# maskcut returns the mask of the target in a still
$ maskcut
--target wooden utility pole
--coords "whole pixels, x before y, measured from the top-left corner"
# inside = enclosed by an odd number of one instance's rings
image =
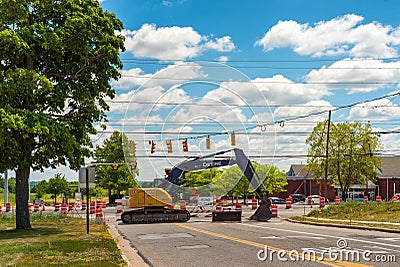
[[[331,115],[331,111],[329,111],[328,118],[327,137],[326,143],[325,164],[325,175],[323,185],[324,183],[324,194],[323,192],[325,199],[328,195],[328,165],[329,149],[329,145],[330,129]]]

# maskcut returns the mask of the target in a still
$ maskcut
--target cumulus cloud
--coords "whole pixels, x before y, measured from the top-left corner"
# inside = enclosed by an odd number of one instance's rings
[[[340,89],[345,88],[349,90],[349,93],[370,92],[381,88],[386,87],[392,83],[400,83],[400,62],[385,62],[381,60],[363,59],[356,58],[354,59],[345,59],[338,61],[327,67],[325,66],[317,70],[312,71],[306,75],[305,80],[310,84],[315,83],[321,89]]]
[[[373,22],[366,24],[361,24],[364,18],[354,14],[347,14],[328,21],[321,21],[313,25],[307,23],[301,24],[292,20],[284,21],[280,21],[267,32],[265,34],[262,39],[258,40],[255,45],[263,47],[264,51],[270,51],[277,48],[290,47],[297,53],[301,55],[310,55],[315,57],[324,56],[329,56],[348,55],[356,57],[394,57],[398,55],[398,46],[400,43],[400,27],[394,28],[390,26],[385,26],[378,22]]]
[[[183,83],[192,79],[201,78],[205,76],[201,69],[201,66],[197,64],[192,62],[186,63],[181,62],[177,62],[174,64],[169,65],[162,69],[157,71],[153,74],[149,73],[144,73],[142,69],[138,68],[134,68],[121,71],[121,76],[118,81],[112,80],[112,86],[117,89],[131,89],[136,86],[140,86],[145,88],[150,87],[170,85],[176,84]]]
[[[181,60],[196,57],[206,50],[215,50],[221,52],[230,52],[236,47],[229,36],[224,36],[220,38],[210,39],[211,38],[200,34],[191,27],[181,27],[177,26],[167,27],[161,27],[157,28],[155,24],[143,24],[139,30],[124,30],[120,33],[125,36],[125,46],[127,51],[138,57],[155,58],[163,60]]]
[[[389,120],[395,118],[400,118],[400,109],[399,105],[392,103],[388,98],[379,100],[363,104],[357,105],[350,109],[348,119],[353,120],[379,120],[377,121],[385,120]]]

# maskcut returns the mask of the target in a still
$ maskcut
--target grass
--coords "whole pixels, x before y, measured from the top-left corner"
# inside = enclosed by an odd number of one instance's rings
[[[303,217],[294,217],[293,219],[304,221],[310,221],[315,222],[345,225],[357,225],[378,228],[393,229],[400,230],[400,225],[383,224],[386,222],[391,223],[400,223],[400,202],[385,201],[379,202],[356,202],[350,201],[348,202],[344,202],[337,205],[332,204],[322,209],[314,209],[307,215]],[[382,224],[361,223],[355,221],[363,221],[382,222]],[[340,222],[321,220],[319,219],[347,220],[347,222]]]
[[[0,266],[108,266],[125,266],[125,265],[115,241],[108,231],[106,225],[91,222],[90,227],[90,234],[86,235],[86,219],[68,217],[64,215],[51,215],[35,214],[31,216],[32,230],[15,230],[15,217],[5,216],[0,216]]]

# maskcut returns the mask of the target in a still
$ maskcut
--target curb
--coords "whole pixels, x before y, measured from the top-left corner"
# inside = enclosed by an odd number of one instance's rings
[[[393,233],[400,233],[400,230],[383,228],[373,227],[364,226],[358,225],[346,225],[342,224],[326,223],[319,222],[303,221],[289,218],[285,219],[289,222],[296,223],[312,225],[325,226],[335,227],[342,228],[356,229],[367,230],[371,230],[384,232]]]

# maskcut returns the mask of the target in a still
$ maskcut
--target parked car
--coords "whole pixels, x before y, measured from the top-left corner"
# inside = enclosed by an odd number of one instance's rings
[[[292,196],[292,201],[293,203],[300,202],[305,202],[307,198],[304,194],[290,194],[291,198]]]
[[[271,203],[274,204],[285,204],[286,202],[286,200],[282,198],[275,197],[271,197]]]

